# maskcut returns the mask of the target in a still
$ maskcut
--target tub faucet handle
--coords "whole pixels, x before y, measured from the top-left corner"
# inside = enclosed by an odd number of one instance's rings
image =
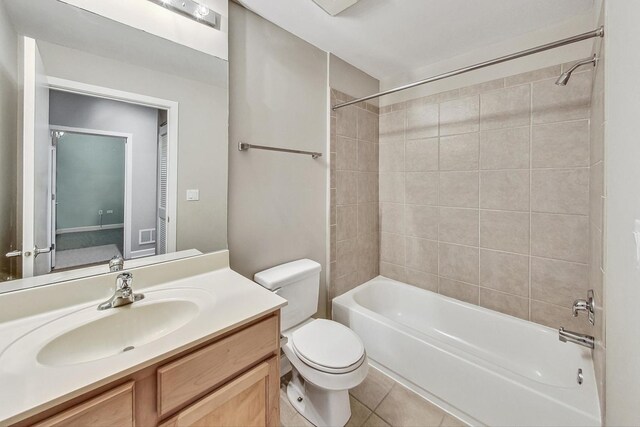
[[[572,307],[572,312],[574,317],[577,317],[580,311],[586,311],[588,314],[588,319],[592,326],[595,324],[595,307],[594,294],[593,290],[588,290],[587,300],[579,299],[575,300]]]

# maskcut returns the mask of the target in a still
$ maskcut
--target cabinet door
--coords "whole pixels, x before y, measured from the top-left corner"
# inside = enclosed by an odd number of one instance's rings
[[[274,364],[278,364],[276,357],[262,363],[239,377],[216,390],[190,406],[181,411],[160,425],[160,427],[191,427],[230,426],[267,426],[273,423],[274,410],[273,405],[274,382],[280,380],[272,378],[274,373],[277,374],[277,367],[274,371]],[[274,414],[278,415],[277,405]]]
[[[76,426],[80,427],[97,426],[116,426],[120,427],[129,426],[134,426],[134,382],[132,381],[102,394],[83,403],[77,405],[41,422],[35,425],[38,427],[55,427],[62,426],[69,427]]]

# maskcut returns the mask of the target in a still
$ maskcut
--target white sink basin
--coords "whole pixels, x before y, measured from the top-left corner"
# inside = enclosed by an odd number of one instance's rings
[[[102,311],[97,310],[97,305],[84,308],[64,316],[33,330],[14,342],[2,355],[6,357],[15,352],[23,353],[23,357],[33,353],[39,364],[53,367],[75,365],[117,356],[162,338],[182,328],[195,318],[202,310],[204,301],[211,301],[211,295],[202,290],[182,288],[153,291],[145,294],[145,299],[132,304]]]

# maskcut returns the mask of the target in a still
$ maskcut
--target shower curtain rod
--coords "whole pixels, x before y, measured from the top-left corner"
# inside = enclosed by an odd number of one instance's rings
[[[374,94],[343,103],[337,104],[332,107],[334,111],[341,108],[361,102],[391,94],[425,84],[440,80],[472,71],[516,59],[567,45],[597,37],[604,37],[604,26],[601,26],[595,30],[546,44],[522,51],[466,67],[438,75],[422,80]]]

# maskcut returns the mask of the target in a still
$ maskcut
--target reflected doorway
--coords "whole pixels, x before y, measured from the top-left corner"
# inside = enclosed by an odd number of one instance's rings
[[[52,136],[54,140],[52,147],[52,184],[53,194],[52,223],[55,229],[52,238],[56,248],[51,257],[51,269],[58,271],[81,266],[103,263],[115,256],[124,257],[126,191],[130,191],[130,183],[126,182],[127,149],[128,137],[115,135],[99,135],[69,131],[54,130]]]

